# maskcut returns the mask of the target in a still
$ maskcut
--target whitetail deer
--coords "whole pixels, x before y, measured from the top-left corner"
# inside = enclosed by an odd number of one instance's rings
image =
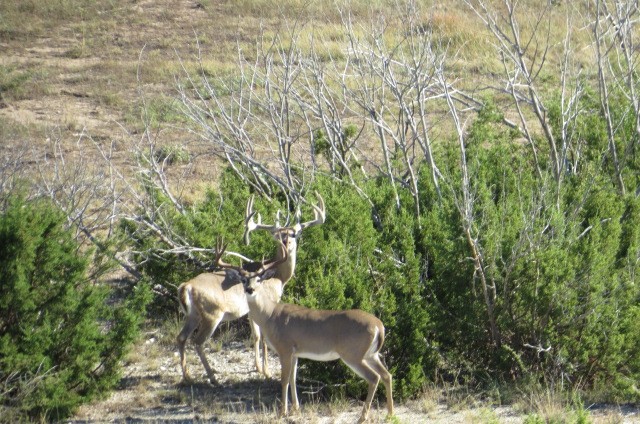
[[[211,383],[216,384],[215,372],[210,366],[203,349],[203,345],[211,336],[221,322],[235,320],[247,314],[249,309],[241,280],[237,273],[213,272],[201,274],[179,286],[178,291],[179,304],[186,316],[184,325],[177,338],[183,377],[184,382],[191,380],[187,367],[185,349],[188,338],[198,329],[194,337],[195,349],[206,371]],[[273,271],[274,275],[265,285],[270,297],[277,302],[281,298],[285,284],[292,278],[295,269],[297,245],[297,239],[305,228],[321,224],[325,221],[325,208],[323,198],[317,193],[319,204],[312,206],[314,210],[314,219],[303,223],[297,222],[294,226],[263,225],[258,214],[258,222],[254,222],[253,197],[249,200],[246,210],[244,240],[248,245],[250,232],[257,229],[270,231],[277,242],[286,246],[286,256],[279,249],[273,261],[279,261]],[[255,355],[256,370],[268,377],[269,373],[266,346],[263,344],[262,362],[259,354],[260,330],[254,322],[250,321]]]
[[[385,330],[382,322],[374,316],[361,310],[318,310],[292,304],[280,303],[268,294],[268,282],[276,272],[273,268],[286,260],[287,256],[285,246],[280,245],[281,259],[269,263],[264,262],[260,269],[254,272],[250,272],[218,260],[218,264],[224,268],[233,269],[243,276],[243,282],[248,302],[250,319],[257,323],[270,348],[277,352],[281,363],[282,415],[288,415],[288,389],[291,388],[292,410],[299,409],[296,385],[296,377],[298,358],[306,358],[318,361],[327,361],[340,359],[359,376],[367,381],[369,387],[363,410],[358,422],[366,421],[374,394],[381,378],[386,390],[388,415],[393,417],[392,377],[380,358],[380,351],[384,342]]]

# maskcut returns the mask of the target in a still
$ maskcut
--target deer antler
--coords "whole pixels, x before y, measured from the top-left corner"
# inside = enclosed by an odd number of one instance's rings
[[[315,194],[318,199],[318,204],[311,204],[314,210],[314,220],[300,223],[300,209],[296,214],[296,224],[289,228],[289,214],[283,227],[279,225],[281,213],[279,209],[276,215],[276,223],[273,225],[262,224],[260,214],[257,214],[257,223],[254,219],[256,213],[253,209],[254,195],[249,199],[245,213],[245,225],[244,238],[245,244],[249,245],[249,233],[254,230],[259,229],[264,229],[274,234],[285,229],[290,229],[294,231],[298,234],[306,228],[324,223],[326,219],[326,213],[324,201],[321,195],[316,190]]]
[[[226,250],[227,246],[223,241],[222,237],[218,237],[216,243],[216,248],[215,263],[217,267],[228,269],[233,269],[239,272],[243,269],[241,267],[230,264],[223,261],[222,258]]]
[[[317,225],[323,224],[326,219],[326,213],[324,201],[320,194],[315,190],[315,194],[318,199],[318,205],[314,204],[311,204],[314,210],[314,218],[313,220],[302,223],[299,222],[299,214],[298,217],[298,223],[294,226],[298,228],[296,228],[296,232],[299,232],[306,228]]]
[[[256,214],[253,210],[254,196],[252,195],[248,201],[245,213],[245,229],[243,237],[245,244],[249,245],[249,233],[254,230],[259,229],[266,230],[272,232],[276,232],[279,228],[278,223],[271,225],[262,224],[261,220],[261,216],[258,212],[257,217],[257,224],[253,219]],[[279,222],[279,210],[278,212],[278,220]]]
[[[276,267],[288,260],[288,253],[285,245],[280,241],[278,243],[278,249],[280,250],[280,254],[281,258],[277,260],[272,259],[267,261],[263,261],[262,264],[263,264],[261,268],[256,274],[260,274],[263,273],[269,269]]]
[[[236,266],[225,262],[221,259],[226,249],[227,245],[223,243],[222,238],[217,238],[215,264],[221,268],[234,270],[248,278],[258,275],[285,262],[288,258],[288,253],[283,243],[279,241],[280,254],[281,258],[276,260],[276,259],[263,260],[255,264],[260,264],[256,271],[251,272],[240,266]]]

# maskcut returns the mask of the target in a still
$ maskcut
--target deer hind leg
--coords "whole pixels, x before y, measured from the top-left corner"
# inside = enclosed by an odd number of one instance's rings
[[[377,353],[367,360],[368,365],[379,375],[385,387],[387,402],[387,408],[389,416],[393,416],[394,412],[393,398],[392,393],[392,376],[389,372],[386,367],[383,363],[379,355]]]
[[[369,364],[366,359],[354,360],[345,360],[343,357],[343,361],[359,376],[367,381],[368,385],[368,393],[364,405],[362,413],[357,423],[362,423],[366,421],[368,416],[369,411],[380,377]]]
[[[270,378],[272,374],[271,374],[268,363],[268,349],[267,342],[264,336],[261,337],[262,341],[262,348],[263,368],[263,372],[265,376],[265,377]]]
[[[215,376],[215,370],[212,369],[206,357],[204,350],[204,344],[211,336],[223,318],[223,313],[219,313],[211,316],[205,316],[202,320],[197,333],[194,338],[195,349],[206,371],[208,377],[211,383],[217,385],[219,384]]]
[[[185,324],[180,332],[177,337],[177,341],[180,357],[180,361],[182,372],[183,378],[183,382],[187,382],[191,381],[186,360],[186,343],[188,339],[193,333],[198,326],[200,322],[200,317],[193,315],[187,315],[185,320]]]

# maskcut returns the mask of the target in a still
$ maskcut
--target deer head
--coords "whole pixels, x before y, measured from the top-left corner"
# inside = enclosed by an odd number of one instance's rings
[[[312,204],[314,211],[314,219],[304,222],[300,221],[301,215],[299,209],[296,214],[296,223],[290,226],[288,217],[283,227],[280,224],[280,210],[276,216],[276,222],[270,225],[262,223],[261,216],[253,210],[254,196],[250,198],[246,207],[244,239],[245,243],[249,244],[250,240],[249,236],[252,231],[259,229],[269,231],[277,242],[284,244],[289,259],[278,267],[278,277],[285,283],[292,277],[295,269],[296,262],[297,244],[299,237],[304,229],[324,223],[326,218],[326,214],[324,200],[317,191],[315,193],[318,199],[318,204]],[[274,257],[277,261],[283,257],[279,250]]]
[[[250,283],[258,278],[262,281],[267,280],[274,277],[277,267],[288,259],[288,254],[283,243],[279,242],[279,249],[277,259],[265,260],[258,263],[259,265],[257,271],[249,271],[241,266],[236,266],[225,262],[221,259],[226,249],[226,245],[219,238],[216,247],[216,253],[215,262],[218,267],[229,270],[232,270],[238,273],[242,281],[245,288],[245,292],[252,295],[255,287]]]

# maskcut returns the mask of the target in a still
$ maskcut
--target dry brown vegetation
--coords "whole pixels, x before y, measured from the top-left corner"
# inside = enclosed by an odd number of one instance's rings
[[[162,140],[167,143],[188,143],[189,134],[174,127],[183,125],[184,119],[175,111],[176,79],[182,77],[183,66],[190,71],[202,69],[207,75],[233,75],[237,68],[238,48],[251,55],[261,33],[265,40],[273,40],[276,35],[292,31],[291,22],[305,27],[302,45],[310,42],[309,34],[323,41],[328,52],[339,56],[344,43],[338,11],[315,2],[284,1],[276,5],[261,1],[114,1],[96,3],[79,0],[48,2],[29,0],[21,2],[3,2],[0,23],[0,110],[2,149],[25,145],[43,148],[45,139],[55,136],[72,147],[81,132],[98,140],[120,139],[126,145],[125,132],[135,133],[143,129],[142,107],[145,102],[152,121],[163,124]],[[470,18],[470,12],[462,12],[461,1],[423,9],[433,16],[437,31],[455,46],[464,46],[468,55],[455,64],[477,72],[486,71],[487,63],[480,64],[487,46],[482,37],[482,26]],[[369,6],[369,1],[351,2],[355,17],[365,20],[378,8],[393,7],[382,2]],[[199,64],[196,55],[203,59]]]

